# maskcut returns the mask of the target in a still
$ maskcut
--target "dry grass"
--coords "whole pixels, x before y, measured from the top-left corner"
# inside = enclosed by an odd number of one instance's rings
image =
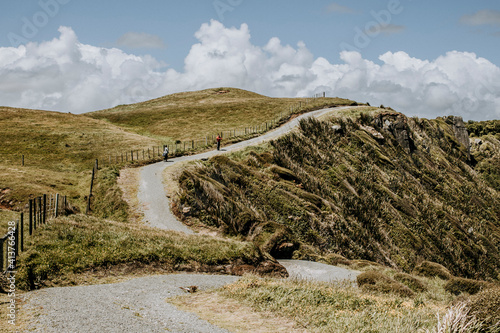
[[[296,107],[302,104],[301,112],[325,106],[338,105],[350,105],[354,101],[337,98],[324,98],[316,99],[294,98],[272,98],[247,91],[233,88],[219,88],[200,91],[180,93],[166,96],[146,102],[130,105],[122,105],[111,109],[88,113],[89,117],[106,120],[112,123],[142,134],[171,141],[180,140],[203,140],[208,136],[215,135],[220,132],[261,125],[279,118],[280,114],[289,113],[291,107]]]
[[[2,107],[0,111],[0,154],[2,158],[0,162],[0,176],[2,180],[1,189],[11,189],[8,195],[2,198],[2,203],[10,209],[20,209],[22,204],[26,203],[28,198],[45,193],[60,193],[68,196],[74,201],[81,200],[88,190],[90,182],[90,173],[96,158],[108,161],[108,156],[134,149],[140,149],[158,145],[160,141],[133,133],[127,132],[117,126],[85,116],[34,110],[8,108]],[[25,165],[23,168],[21,156],[25,155]]]
[[[140,173],[141,169],[137,168],[125,168],[120,170],[120,175],[117,180],[117,184],[121,190],[123,194],[123,200],[127,203],[128,207],[128,218],[129,222],[134,223],[139,223],[143,222],[144,213],[138,198]]]
[[[305,328],[297,327],[297,324],[291,319],[283,317],[276,313],[256,311],[251,307],[233,299],[223,296],[218,292],[206,292],[197,294],[169,299],[168,302],[174,304],[182,310],[197,314],[201,318],[217,326],[229,330],[230,332],[241,333],[247,332],[256,333],[274,333],[283,332],[298,333],[309,332]]]
[[[235,283],[222,288],[219,293],[224,296],[235,300],[246,306],[252,307],[254,311],[273,314],[296,322],[297,326],[305,329],[309,332],[416,332],[434,327],[437,323],[436,312],[441,314],[445,311],[446,303],[436,301],[423,295],[418,301],[393,295],[375,294],[365,292],[348,284],[337,284],[290,280],[258,279],[248,276]]]

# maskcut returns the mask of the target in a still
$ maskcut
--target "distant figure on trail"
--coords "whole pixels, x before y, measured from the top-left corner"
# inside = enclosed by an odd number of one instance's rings
[[[169,152],[168,146],[165,146],[164,149],[163,155],[164,161],[167,161]]]
[[[222,139],[220,135],[217,135],[216,139],[217,143],[217,150],[220,150],[221,139]]]

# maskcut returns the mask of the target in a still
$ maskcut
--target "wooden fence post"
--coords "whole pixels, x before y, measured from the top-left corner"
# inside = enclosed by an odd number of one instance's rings
[[[42,208],[43,206],[42,217],[42,224],[44,224],[46,223],[46,219],[47,203],[47,196],[45,193],[43,196],[43,203]]]
[[[22,165],[24,168],[25,164],[25,158],[23,154],[22,156]]]
[[[0,238],[0,271],[3,272],[4,268],[4,239],[2,238]]]
[[[56,194],[55,207],[55,217],[56,219],[59,215],[59,194]],[[92,188],[92,185],[91,186]]]
[[[31,236],[33,232],[33,201],[31,198],[29,201],[29,235]]]
[[[22,211],[20,214],[20,247],[22,253],[24,250],[24,214]]]
[[[39,227],[42,223],[43,225],[43,210],[42,201],[42,197],[39,197],[37,198],[38,202],[39,211],[38,222]]]
[[[95,173],[95,169],[93,167],[92,172],[91,183],[90,188],[90,192],[88,198],[88,200],[86,210],[86,215],[88,215],[90,211],[91,205],[91,199],[93,187]],[[57,199],[56,200],[57,202]]]

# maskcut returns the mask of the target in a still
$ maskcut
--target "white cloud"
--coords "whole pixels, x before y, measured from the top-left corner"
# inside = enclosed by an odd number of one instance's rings
[[[356,12],[352,9],[348,7],[336,3],[332,3],[326,7],[327,12],[344,13],[351,14]]]
[[[60,37],[40,44],[33,43],[15,48],[0,48],[0,105],[66,111],[77,113],[111,107],[116,105],[141,101],[176,92],[224,86],[238,87],[271,96],[309,96],[324,91],[330,96],[338,96],[378,105],[388,105],[406,114],[432,118],[450,114],[460,115],[467,119],[500,119],[500,68],[490,62],[471,53],[452,51],[432,61],[413,58],[403,52],[388,52],[380,56],[378,63],[365,59],[357,52],[341,52],[341,63],[335,65],[324,58],[315,58],[301,41],[295,46],[285,45],[276,37],[263,46],[252,45],[249,28],[245,23],[238,28],[227,28],[217,21],[203,24],[195,36],[198,40],[185,59],[185,69],[181,72],[171,69],[161,71],[163,64],[150,57],[127,54],[118,49],[101,48],[80,43],[72,29],[60,27]]]
[[[117,46],[129,48],[134,49],[161,49],[166,47],[166,45],[162,39],[158,36],[145,33],[129,32],[120,37],[117,42]]]
[[[463,24],[475,26],[483,25],[487,25],[500,26],[500,11],[496,10],[482,10],[470,15],[465,15],[459,20]]]

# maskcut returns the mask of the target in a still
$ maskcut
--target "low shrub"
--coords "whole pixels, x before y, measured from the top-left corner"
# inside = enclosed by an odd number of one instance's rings
[[[414,269],[413,273],[421,276],[430,277],[436,277],[436,276],[444,280],[448,280],[452,278],[452,275],[448,269],[441,265],[437,263],[426,261],[424,261]]]
[[[394,275],[394,279],[397,281],[402,283],[411,289],[412,291],[417,292],[424,292],[428,290],[427,286],[424,282],[417,278],[405,273],[398,273]]]
[[[471,297],[468,303],[470,310],[470,315],[475,317],[481,324],[481,332],[496,333],[500,332],[500,287],[496,287],[490,289],[484,290],[477,294]]]
[[[409,288],[405,285],[387,276],[382,273],[375,271],[369,271],[361,274],[357,277],[358,286],[366,290],[379,292],[386,293],[392,293],[398,295],[402,297],[409,297],[414,296],[414,292]]]
[[[475,294],[488,287],[488,282],[464,278],[454,277],[447,282],[445,286],[445,290],[455,295],[459,295],[461,293],[465,292],[471,295]]]

